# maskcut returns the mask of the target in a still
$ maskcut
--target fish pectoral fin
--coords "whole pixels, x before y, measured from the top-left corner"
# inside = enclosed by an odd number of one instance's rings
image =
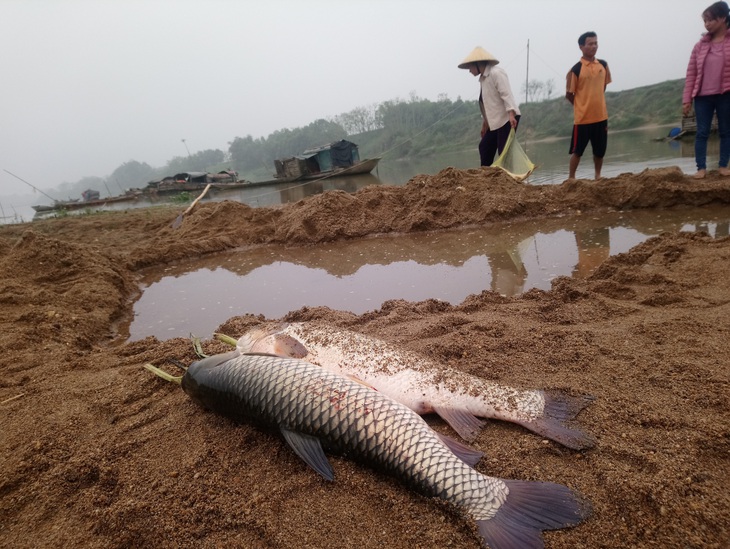
[[[475,467],[484,455],[484,453],[468,446],[455,439],[443,434],[436,433],[440,439],[458,458],[471,467]]]
[[[434,412],[447,422],[461,437],[468,441],[473,441],[477,436],[484,424],[484,422],[467,411],[456,408],[436,406],[433,407]]]
[[[281,433],[288,444],[299,457],[313,469],[327,480],[332,481],[334,477],[333,470],[322,448],[320,440],[314,436],[308,435],[280,427]]]
[[[274,337],[274,353],[284,356],[301,359],[307,356],[308,351],[302,343],[292,336],[285,334],[276,334]]]

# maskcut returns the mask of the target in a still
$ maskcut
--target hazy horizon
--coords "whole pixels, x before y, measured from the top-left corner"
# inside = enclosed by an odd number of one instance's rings
[[[478,44],[496,56],[510,76],[513,90],[519,101],[527,69],[529,40],[529,80],[553,80],[559,96],[566,70],[581,56],[575,40],[585,30],[594,30],[599,36],[599,57],[607,60],[614,76],[609,91],[629,89],[683,77],[691,49],[704,30],[700,16],[708,1],[622,1],[588,6],[576,0],[506,2],[463,0],[401,0],[340,3],[329,0],[294,1],[172,0],[6,0],[0,4],[0,42],[11,55],[5,57],[4,115],[0,133],[1,169],[8,170],[44,191],[91,176],[104,178],[123,163],[133,160],[159,168],[175,157],[207,149],[226,149],[235,137],[265,137],[278,130],[305,126],[318,119],[334,117],[357,108],[412,95],[435,101],[440,95],[477,101],[477,80],[456,65]],[[29,195],[30,188],[1,170],[0,196]],[[661,45],[645,28],[662,27]]]

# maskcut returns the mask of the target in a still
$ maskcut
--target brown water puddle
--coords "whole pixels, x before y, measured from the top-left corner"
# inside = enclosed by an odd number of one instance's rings
[[[469,295],[491,290],[510,297],[533,288],[549,290],[553,279],[559,276],[588,276],[609,256],[627,251],[648,238],[665,231],[686,231],[703,230],[716,237],[729,235],[730,207],[706,207],[655,211],[620,212],[599,216],[583,216],[506,224],[492,227],[396,236],[380,236],[307,248],[290,248],[271,246],[219,254],[148,272],[144,276],[142,297],[134,304],[134,317],[130,325],[121,327],[121,334],[135,340],[151,335],[164,339],[177,336],[186,337],[192,332],[200,337],[210,337],[215,328],[230,317],[250,313],[275,319],[304,306],[325,306],[358,314],[379,308],[388,299],[418,301],[432,298],[458,304]]]

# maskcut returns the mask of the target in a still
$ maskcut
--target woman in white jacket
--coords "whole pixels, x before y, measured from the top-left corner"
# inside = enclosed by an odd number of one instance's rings
[[[467,69],[475,76],[479,76],[481,90],[479,102],[483,120],[479,148],[481,163],[482,167],[492,165],[496,153],[501,154],[507,141],[511,128],[516,130],[520,116],[520,112],[511,90],[507,73],[502,69],[496,66],[499,62],[495,57],[481,47],[476,47],[458,67],[462,69]]]

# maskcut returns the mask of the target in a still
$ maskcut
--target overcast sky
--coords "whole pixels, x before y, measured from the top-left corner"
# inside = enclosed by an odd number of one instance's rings
[[[205,149],[226,149],[236,136],[264,137],[278,129],[298,127],[363,106],[416,94],[434,101],[442,93],[453,99],[477,100],[478,88],[475,78],[457,66],[478,44],[496,56],[509,74],[515,94],[520,96],[526,73],[528,39],[530,46],[529,79],[554,80],[560,92],[566,71],[581,57],[576,38],[584,31],[595,30],[599,39],[599,57],[608,61],[614,79],[608,90],[618,91],[683,77],[692,46],[704,30],[701,15],[710,0],[615,0],[607,2],[523,0],[0,0],[0,87],[2,114],[0,121],[0,170],[6,169],[44,190],[88,176],[105,177],[125,161],[136,160],[158,168],[172,158]],[[0,171],[0,196],[26,192],[29,187]]]

